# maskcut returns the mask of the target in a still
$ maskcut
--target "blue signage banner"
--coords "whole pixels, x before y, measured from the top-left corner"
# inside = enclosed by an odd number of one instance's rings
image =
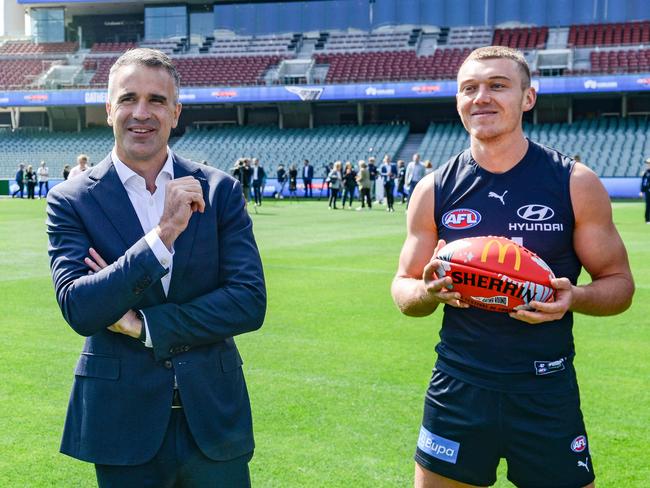
[[[330,85],[277,86],[186,88],[181,89],[180,100],[185,104],[226,103],[345,101],[356,100],[360,101],[398,99],[425,99],[454,97],[456,93],[456,84],[455,80],[393,83],[369,83]],[[541,95],[550,94],[572,94],[650,91],[650,73],[643,74],[540,78],[534,79],[532,83]],[[79,106],[104,104],[106,100],[106,90],[73,89],[73,90],[17,91],[0,92],[0,107],[39,106],[63,106],[68,105]]]

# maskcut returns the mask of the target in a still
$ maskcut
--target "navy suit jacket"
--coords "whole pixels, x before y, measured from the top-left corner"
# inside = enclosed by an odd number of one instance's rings
[[[301,170],[301,174],[304,182],[310,182],[313,178],[313,166],[309,165],[307,165],[307,175],[305,175],[305,165]]]
[[[53,188],[48,195],[47,224],[50,260],[57,301],[68,324],[87,339],[77,364],[60,451],[76,458],[100,464],[135,465],[152,459],[162,443],[170,416],[175,375],[188,424],[197,444],[205,455],[216,460],[228,460],[252,451],[254,446],[249,399],[241,366],[242,361],[232,337],[261,327],[266,309],[266,292],[261,262],[239,182],[221,171],[174,156],[174,177],[193,176],[201,182],[206,212],[193,214],[185,231],[175,240],[173,268],[169,291],[166,297],[160,280],[166,273],[147,244],[141,225],[109,156],[94,168]],[[146,317],[154,348],[147,348],[138,340],[106,329],[130,309],[141,309]],[[93,246],[109,265],[91,276],[83,260]]]

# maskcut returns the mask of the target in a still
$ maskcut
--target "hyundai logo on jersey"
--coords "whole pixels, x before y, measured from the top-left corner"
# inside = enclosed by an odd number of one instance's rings
[[[466,229],[476,226],[481,220],[481,214],[474,210],[461,208],[448,211],[443,215],[442,220],[443,225],[449,229],[455,230]]]
[[[551,219],[554,215],[554,210],[547,206],[542,205],[538,204],[531,204],[520,207],[517,211],[517,215],[525,220],[532,221],[543,221]]]
[[[454,464],[456,463],[457,458],[460,445],[459,443],[434,434],[430,432],[422,425],[421,428],[417,445],[419,449],[427,454],[440,460]]]

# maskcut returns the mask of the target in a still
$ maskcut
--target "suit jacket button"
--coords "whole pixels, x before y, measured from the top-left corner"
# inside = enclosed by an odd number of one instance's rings
[[[164,363],[164,367],[167,369],[171,369],[173,366],[173,365],[172,361],[168,360],[167,359]]]

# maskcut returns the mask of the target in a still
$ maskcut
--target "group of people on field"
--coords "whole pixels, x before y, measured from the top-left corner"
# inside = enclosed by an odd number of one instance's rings
[[[24,198],[24,193],[26,188],[28,199],[35,199],[35,191],[37,183],[38,185],[38,198],[43,198],[47,196],[50,188],[50,178],[49,169],[46,165],[46,161],[41,161],[38,169],[34,171],[33,166],[20,163],[16,172],[14,180],[17,188],[12,193],[12,198]],[[71,177],[81,174],[91,167],[88,164],[88,156],[84,154],[80,154],[77,158],[77,165],[71,168],[68,164],[64,165],[62,173],[62,177],[64,181]]]
[[[377,165],[375,157],[370,157],[366,160],[359,160],[356,167],[348,160],[344,165],[341,160],[324,166],[323,181],[318,197],[327,196],[329,209],[336,209],[340,198],[343,207],[352,208],[353,202],[358,198],[361,204],[356,210],[371,209],[373,202],[381,204],[386,203],[386,211],[395,212],[394,203],[396,194],[403,203],[407,202],[417,183],[426,175],[434,171],[430,161],[421,162],[419,154],[415,153],[411,162],[406,166],[403,160],[392,162],[389,154],[385,155],[381,164]],[[286,168],[284,164],[279,164],[276,169],[273,197],[277,199],[283,199],[287,190],[289,198],[312,198],[314,194],[313,190],[314,168],[306,158],[300,170],[295,163]],[[229,172],[238,180],[247,201],[253,201],[255,206],[261,206],[268,173],[257,158],[242,157],[237,160]],[[304,185],[302,194],[298,195],[298,180]]]

